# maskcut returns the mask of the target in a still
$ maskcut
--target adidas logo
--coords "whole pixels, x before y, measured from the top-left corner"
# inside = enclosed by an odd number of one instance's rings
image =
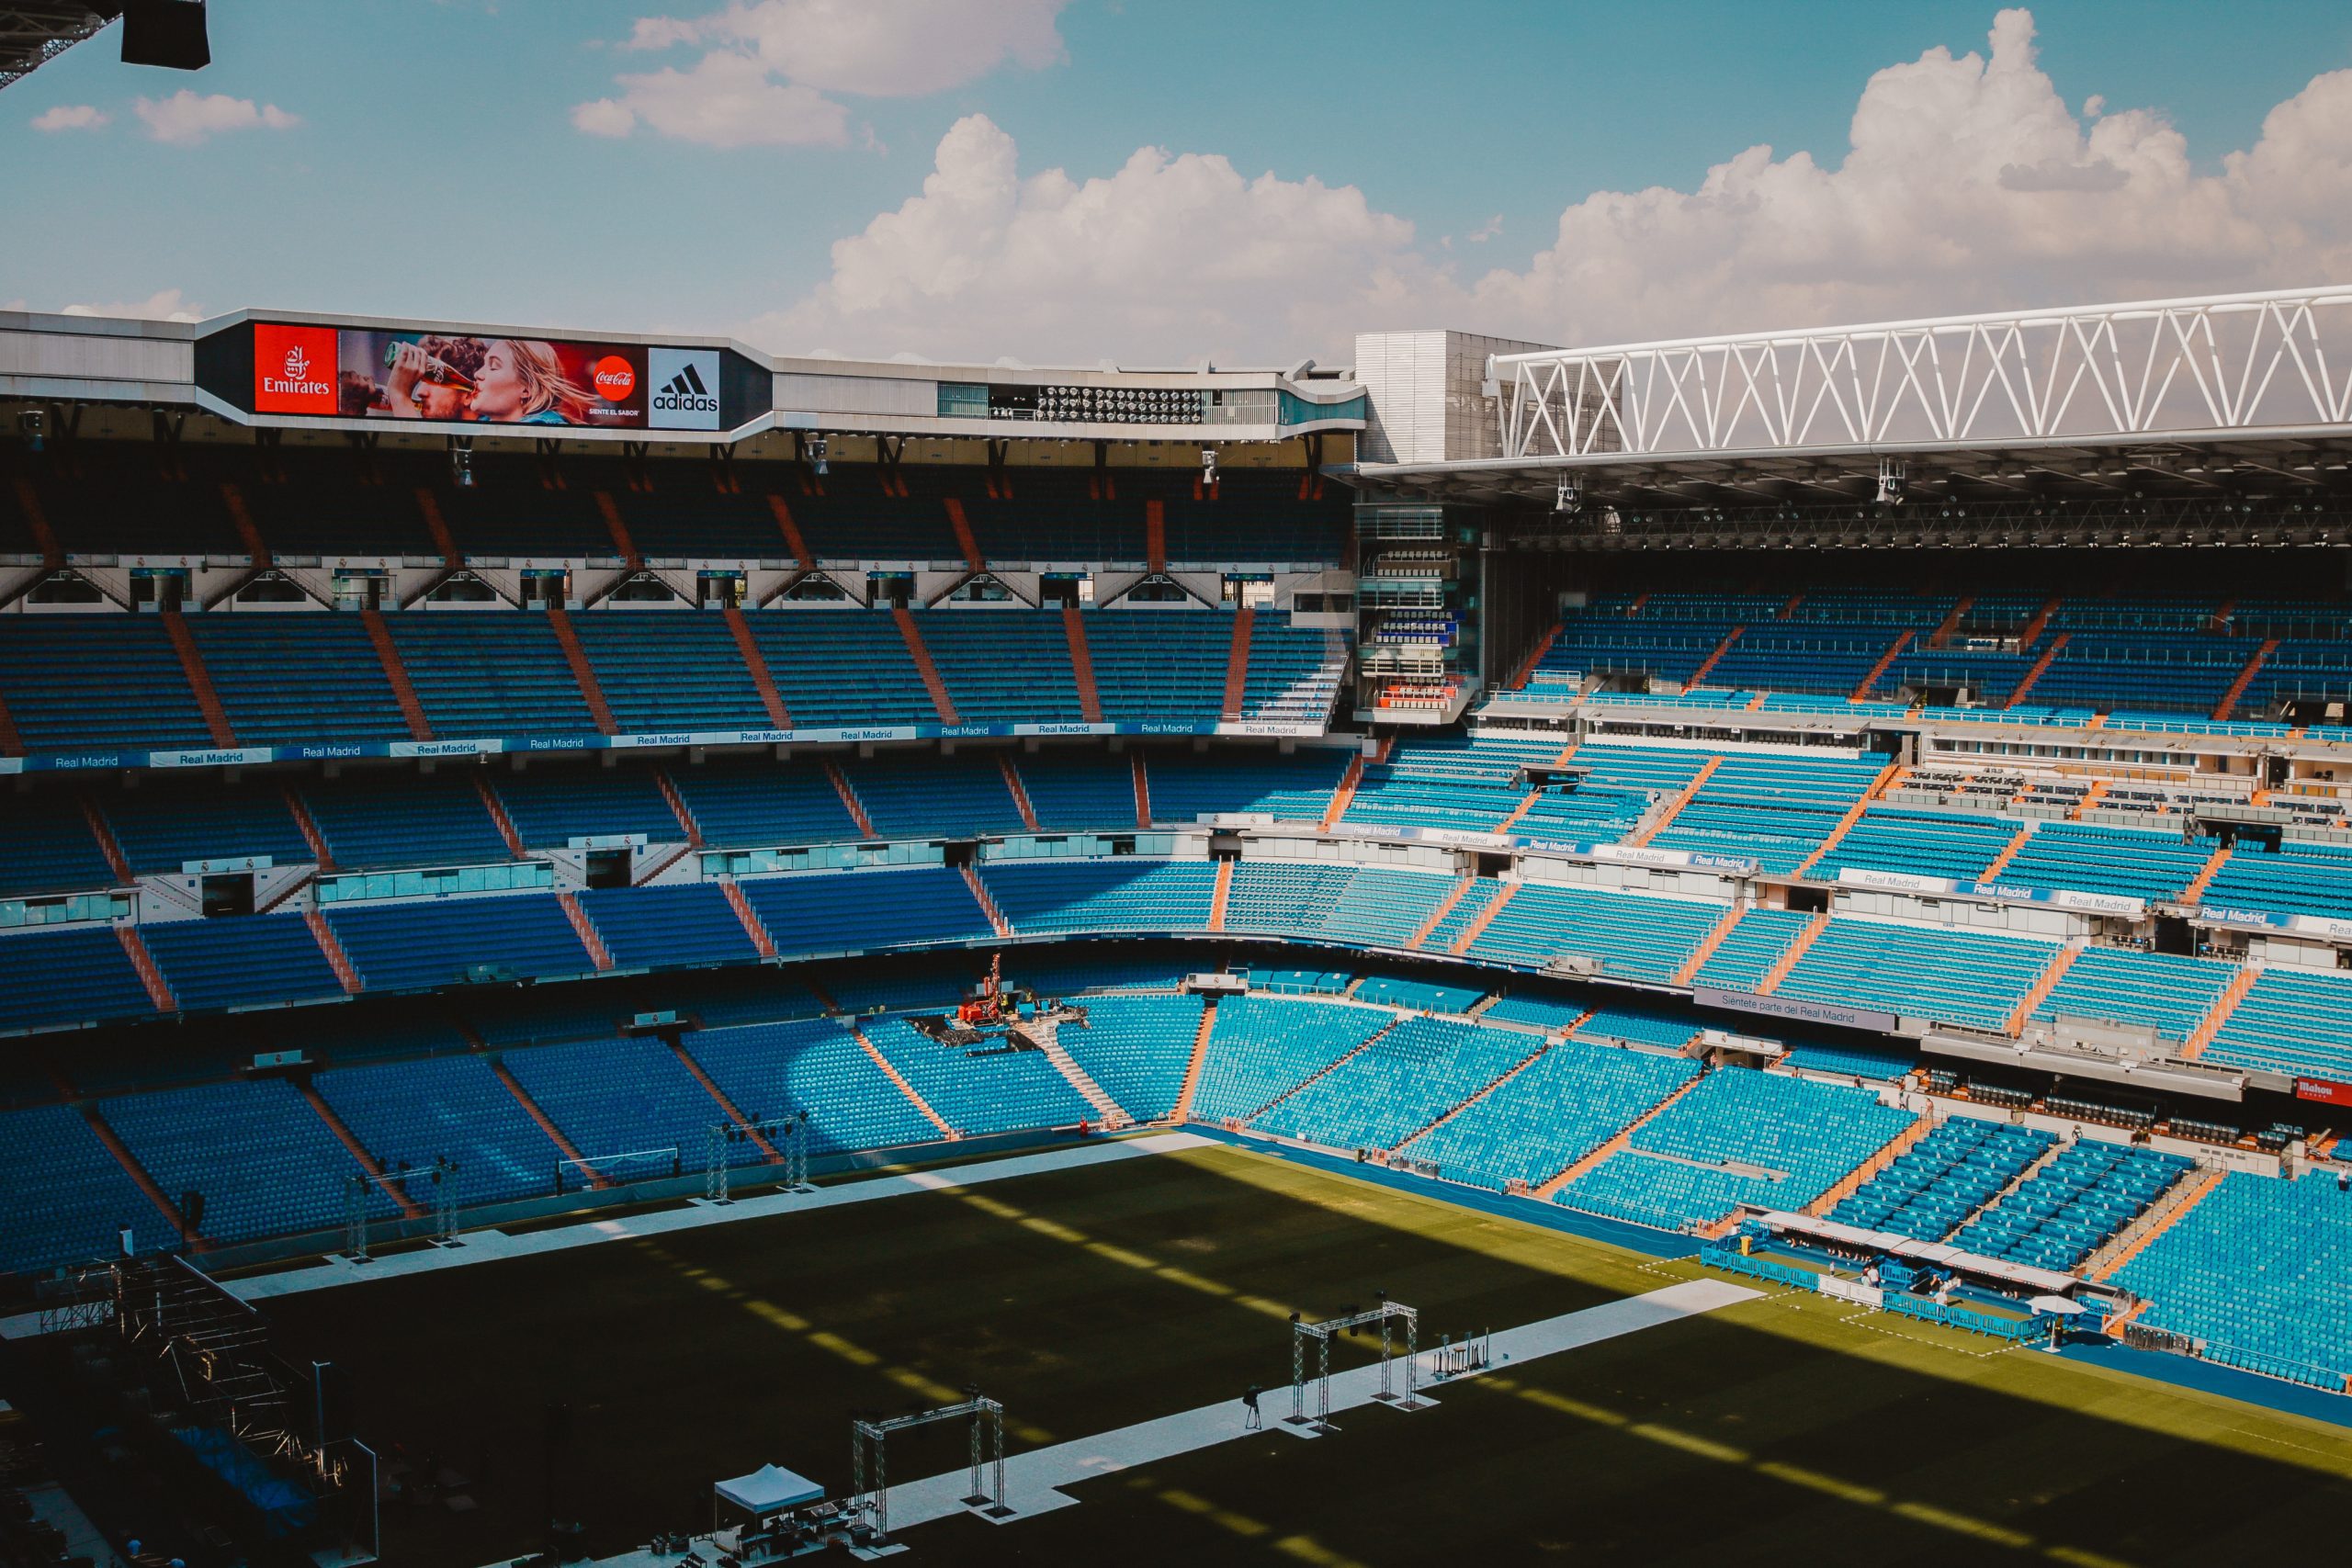
[[[719,405],[718,397],[707,388],[694,365],[690,363],[682,367],[678,374],[656,391],[651,405],[657,410],[687,412],[717,412]]]

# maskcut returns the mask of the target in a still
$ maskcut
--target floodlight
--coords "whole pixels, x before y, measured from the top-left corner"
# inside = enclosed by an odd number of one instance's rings
[[[1875,499],[1878,504],[1900,505],[1905,498],[1906,479],[1906,466],[1900,459],[1883,457],[1880,461]]]

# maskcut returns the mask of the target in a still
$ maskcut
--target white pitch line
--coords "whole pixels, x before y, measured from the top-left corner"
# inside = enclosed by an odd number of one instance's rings
[[[1059,1488],[1247,1437],[1238,1398],[1008,1457],[1005,1487],[1012,1512],[1004,1523],[1080,1502]],[[1758,1298],[1761,1292],[1704,1278],[1498,1332],[1492,1336],[1493,1371]],[[892,1532],[971,1510],[961,1502],[969,1485],[969,1470],[956,1471],[889,1488],[888,1517]],[[1377,1363],[1332,1373],[1330,1409],[1335,1414],[1374,1404],[1380,1386]],[[1261,1395],[1267,1432],[1281,1430],[1288,1402]],[[1440,1388],[1477,1377],[1476,1372],[1447,1380]]]
[[[1038,1174],[1094,1166],[1190,1149],[1226,1146],[1195,1134],[1171,1132],[972,1164],[841,1183],[808,1192],[779,1192],[739,1200],[722,1207],[702,1203],[519,1234],[491,1229],[461,1233],[461,1247],[424,1247],[356,1264],[336,1256],[313,1266],[224,1281],[224,1288],[242,1300],[257,1301],[389,1279],[396,1279],[640,1237],[655,1236],[782,1214],[804,1213],[918,1193],[974,1187]],[[34,1312],[0,1320],[0,1338],[29,1338],[40,1334],[41,1314]]]

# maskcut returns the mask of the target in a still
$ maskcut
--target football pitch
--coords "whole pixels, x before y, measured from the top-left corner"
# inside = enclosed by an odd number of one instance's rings
[[[709,1523],[710,1483],[775,1462],[847,1493],[852,1412],[892,1416],[980,1392],[1003,1403],[1013,1453],[1224,1403],[1261,1383],[1270,1426],[1289,1411],[1290,1313],[1323,1319],[1388,1297],[1419,1309],[1425,1350],[1442,1336],[1509,1328],[1703,1277],[1706,1272],[1249,1151],[1217,1145],[765,1217],[270,1299],[283,1349],[339,1363],[351,1376],[361,1434],[416,1468],[458,1472],[470,1507],[385,1506],[385,1559],[423,1568],[477,1568],[529,1552],[540,1540],[543,1406],[562,1399],[574,1414],[557,1508],[584,1523],[598,1556]],[[1768,1294],[1439,1387],[1428,1410],[1356,1409],[1312,1442],[1271,1430],[1078,1483],[1077,1504],[994,1525],[965,1514],[904,1530],[910,1562],[1324,1564],[1806,1562],[2217,1563],[2304,1556],[2352,1516],[2352,1431],[1802,1295]],[[965,1431],[953,1422],[891,1439],[893,1483],[961,1469]],[[1365,1363],[1373,1341],[1341,1342],[1333,1368]]]

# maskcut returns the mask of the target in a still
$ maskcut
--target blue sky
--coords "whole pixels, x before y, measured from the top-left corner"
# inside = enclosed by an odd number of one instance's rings
[[[2352,9],[2340,4],[2041,4],[1993,51],[1996,6],[1934,0],[1809,5],[1654,0],[1639,6],[1312,0],[909,0],[890,28],[830,43],[843,0],[626,4],[614,0],[213,0],[211,67],[195,76],[120,65],[109,33],[0,94],[0,303],[227,310],[254,305],[605,328],[737,332],[780,349],[1179,358],[1339,352],[1354,325],[1450,324],[1562,340],[1858,311],[2338,278],[2346,261]],[[2010,63],[2007,85],[1959,70],[1881,92],[1891,134],[1874,186],[1832,181],[1872,74],[1940,51]],[[2272,109],[2304,94],[2312,110],[2257,176],[2232,175],[2229,155],[2256,149]],[[705,78],[644,90],[616,81],[705,62],[744,95],[738,118],[719,119]],[[1763,143],[1775,159],[1710,195],[1709,171]],[[947,186],[902,224],[867,228],[922,192],[936,164]],[[1670,195],[1636,212],[1592,197],[1654,187]],[[646,48],[625,47],[648,17],[682,23]],[[1023,193],[1023,183],[1058,167],[1073,188]],[[1153,147],[1176,158],[1114,178]],[[2049,181],[2092,196],[2052,201]],[[2007,126],[2036,128],[2021,154]]]

